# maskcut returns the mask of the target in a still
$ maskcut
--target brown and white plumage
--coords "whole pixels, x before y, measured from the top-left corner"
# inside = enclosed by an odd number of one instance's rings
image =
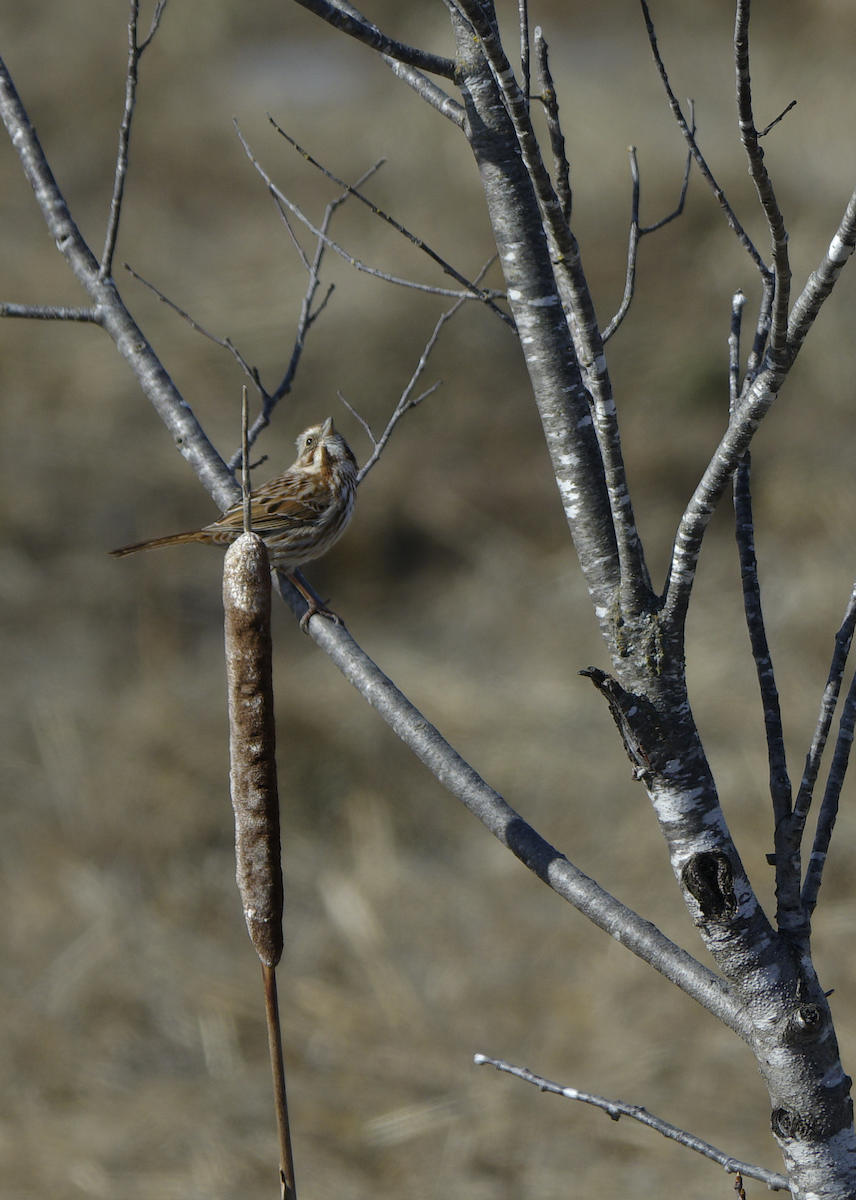
[[[352,451],[329,419],[307,429],[297,438],[298,458],[286,471],[251,493],[251,528],[265,543],[272,566],[285,571],[317,612],[321,611],[292,574],[296,568],[322,556],[343,533],[352,516],[356,494],[357,464]],[[235,541],[244,529],[243,505],[239,502],[231,507],[216,521],[201,529],[153,539],[111,551],[112,556],[119,557],[145,550],[191,542],[226,545]]]

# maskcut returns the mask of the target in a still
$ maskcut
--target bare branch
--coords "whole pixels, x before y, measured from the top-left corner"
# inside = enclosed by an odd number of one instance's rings
[[[758,139],[765,137],[777,124],[781,122],[784,118],[797,104],[797,100],[795,99],[790,102],[780,114],[762,130],[757,132]]]
[[[167,0],[159,0],[154,12],[149,32],[143,42],[138,42],[139,0],[131,0],[128,27],[129,52],[127,65],[124,109],[120,128],[113,191],[100,267],[100,275],[107,279],[112,273],[114,255],[128,166],[128,151],[132,120],[136,101],[139,61],[158,29]]]
[[[165,304],[190,325],[192,329],[222,348],[228,350],[242,368],[244,372],[252,381],[256,389],[266,403],[269,398],[261,383],[257,369],[251,366],[246,361],[231,341],[227,338],[221,338],[207,330],[203,327],[184,310],[126,263],[124,267],[132,277],[149,289],[161,302]]]
[[[441,783],[469,809],[501,843],[510,849],[533,873],[592,922],[621,940],[621,944],[655,968],[745,1039],[750,1035],[747,1017],[723,980],[665,937],[659,930],[616,900],[541,837],[516,811],[469,766],[360,648],[345,629],[328,621],[311,621],[308,632],[347,678]],[[277,576],[284,599],[298,616],[306,609],[303,600],[278,571]]]
[[[856,723],[856,675],[855,675],[843,707],[835,748],[823,799],[818,816],[817,827],[802,892],[802,899],[807,918],[811,916],[816,904],[833,828],[837,817],[841,790],[849,761]]]
[[[414,90],[419,97],[459,128],[464,128],[466,118],[464,109],[460,104],[419,71],[386,55],[381,55],[382,59],[395,75]]]
[[[639,219],[640,181],[636,148],[631,146],[629,150],[632,185],[632,207],[624,294],[618,311],[602,334],[604,343],[616,332],[629,310],[634,295],[638,248],[639,242],[644,235],[655,232],[682,214],[688,189],[689,176],[693,155],[688,151],[682,186],[677,207],[669,214],[650,226],[640,227]],[[691,123],[694,132],[694,119]]]
[[[737,467],[734,476],[735,531],[739,554],[745,616],[761,694],[769,769],[769,784],[774,820],[777,914],[779,928],[790,932],[795,921],[801,925],[802,915],[799,899],[800,874],[799,867],[785,852],[784,845],[792,804],[792,789],[787,769],[780,701],[764,623],[754,541],[754,527],[750,486],[751,458],[748,451]]]
[[[663,609],[663,623],[677,625],[684,620],[695,576],[698,557],[707,525],[739,462],[748,449],[755,431],[772,404],[784,379],[785,372],[769,367],[758,374],[732,414],[728,427],[692,496],[679,524],[675,539]]]
[[[832,657],[826,685],[823,693],[818,720],[794,806],[794,826],[799,821],[799,827],[793,829],[797,848],[811,803],[822,756],[826,743],[837,703],[843,676],[847,663],[856,624],[856,584],[854,584],[841,626],[835,637]]]
[[[300,209],[279,190],[254,156],[236,123],[236,131],[249,159],[263,180],[278,207],[283,207],[292,213],[317,237],[322,238],[325,244],[358,270],[390,283],[416,290],[457,299],[479,300],[483,298],[470,292],[460,292],[424,284],[390,275],[366,264],[355,258],[334,241],[322,233]],[[502,292],[484,293],[491,298],[502,296]]]
[[[528,103],[530,97],[530,46],[528,0],[518,0],[518,16],[520,51],[522,90]]]
[[[203,484],[224,511],[234,499],[234,483],[223,462],[203,432],[186,401],[181,397],[140,329],[124,305],[113,280],[101,276],[98,263],[81,234],[56,183],[39,142],[4,63],[0,59],[0,115],[19,156],[25,176],[31,185],[51,236],[77,279],[93,302],[101,324],[131,368],[145,393],[169,428],[176,446],[191,465]]]
[[[818,267],[810,276],[802,292],[793,305],[788,324],[788,348],[791,355],[795,356],[802,344],[821,307],[831,292],[844,266],[851,256],[856,245],[856,190],[853,191],[838,228],[823,259]]]
[[[553,158],[556,191],[565,221],[570,226],[572,214],[572,191],[569,178],[570,170],[565,148],[565,141],[560,122],[558,102],[552,75],[549,68],[548,48],[540,27],[536,27],[534,36],[539,75],[540,99],[544,109]]]
[[[413,395],[416,384],[424,371],[429,357],[436,344],[443,326],[456,314],[464,301],[459,301],[439,318],[423,350],[416,367],[397,404],[395,409],[379,439],[375,439],[370,430],[366,427],[374,446],[372,454],[357,474],[359,485],[378,460],[399,420],[409,411],[414,408],[438,387],[439,383],[427,391],[415,397]]]
[[[788,249],[788,237],[779,205],[763,160],[764,156],[754,124],[752,102],[748,36],[751,0],[737,0],[734,41],[737,82],[738,121],[741,137],[749,163],[749,170],[770,229],[774,278],[774,297],[770,335],[770,350],[777,358],[785,354],[786,346],[791,274]]]
[[[786,1177],[761,1167],[739,1161],[693,1135],[649,1113],[644,1107],[620,1101],[614,1101],[570,1087],[565,1087],[547,1080],[524,1068],[516,1067],[503,1060],[493,1058],[477,1053],[473,1060],[475,1065],[488,1065],[538,1087],[540,1091],[558,1095],[602,1109],[616,1122],[624,1115],[645,1125],[666,1137],[718,1163],[727,1173],[746,1176],[764,1182],[770,1190],[788,1190],[790,1186]]]
[[[387,223],[440,266],[442,270],[471,292],[474,298],[484,301],[500,318],[513,327],[513,319],[493,302],[490,293],[484,292],[460,273],[421,239],[377,206],[354,187],[341,180],[316,160],[280,127],[270,114],[266,114],[270,123],[287,142],[313,166],[338,185],[345,188],[348,194],[352,195]]]
[[[740,459],[748,448],[756,430],[775,399],[821,307],[832,291],[856,244],[856,195],[853,191],[838,229],[819,267],[813,272],[793,307],[789,321],[788,352],[784,359],[759,371],[764,324],[772,299],[772,287],[765,296],[741,401],[733,411],[729,425],[682,518],[676,536],[663,615],[666,621],[683,619],[692,587],[698,557],[706,526]]]
[[[296,0],[300,5],[320,17],[332,26],[395,61],[451,80],[455,79],[455,64],[453,60],[431,54],[397,41],[385,35],[345,0]]]
[[[766,286],[772,287],[772,274],[736,216],[723,191],[718,185],[699,148],[692,130],[684,115],[673,91],[662,59],[660,55],[655,30],[646,0],[640,0],[652,53],[675,119],[705,179],[709,185],[725,215],[728,223],[757,267]]]
[[[728,342],[729,350],[729,411],[733,412],[739,398],[740,386],[739,378],[740,366],[740,342],[742,322],[742,311],[746,301],[744,293],[739,288],[732,299],[732,312],[730,333]]]
[[[97,308],[81,308],[61,306],[43,306],[21,305],[9,303],[0,303],[0,317],[67,321],[102,324],[102,316]]]
[[[573,333],[577,354],[591,395],[598,441],[603,461],[612,520],[620,565],[620,599],[622,610],[631,615],[650,607],[653,595],[634,516],[625,471],[612,389],[593,302],[583,270],[578,244],[564,217],[562,207],[548,176],[531,122],[527,103],[515,79],[495,27],[476,0],[455,0],[455,7],[471,25],[478,38],[514,128],[523,161],[536,194],[543,218],[545,232],[554,247],[554,270],[565,286],[573,314]]]

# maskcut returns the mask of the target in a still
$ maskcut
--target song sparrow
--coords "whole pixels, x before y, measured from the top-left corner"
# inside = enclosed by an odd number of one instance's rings
[[[297,438],[298,458],[285,472],[251,493],[251,529],[260,536],[266,545],[272,567],[282,569],[308,602],[309,610],[300,621],[304,630],[310,616],[316,613],[339,619],[309,593],[294,574],[296,568],[325,554],[345,530],[353,511],[356,491],[357,463],[350,448],[334,427],[332,418],[307,429]],[[228,545],[235,541],[244,529],[243,504],[239,502],[230,508],[216,521],[202,529],[153,539],[110,551],[113,556],[120,557],[140,551],[189,542]]]

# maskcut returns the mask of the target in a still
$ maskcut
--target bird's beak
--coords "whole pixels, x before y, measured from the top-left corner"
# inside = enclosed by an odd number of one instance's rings
[[[327,437],[334,433],[335,431],[332,417],[328,417],[325,422],[322,429],[322,437]]]

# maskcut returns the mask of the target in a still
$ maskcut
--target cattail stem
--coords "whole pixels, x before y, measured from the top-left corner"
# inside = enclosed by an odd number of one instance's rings
[[[270,1058],[272,1069],[280,1155],[281,1200],[296,1200],[296,1193],[288,1111],[275,969],[262,963]]]

